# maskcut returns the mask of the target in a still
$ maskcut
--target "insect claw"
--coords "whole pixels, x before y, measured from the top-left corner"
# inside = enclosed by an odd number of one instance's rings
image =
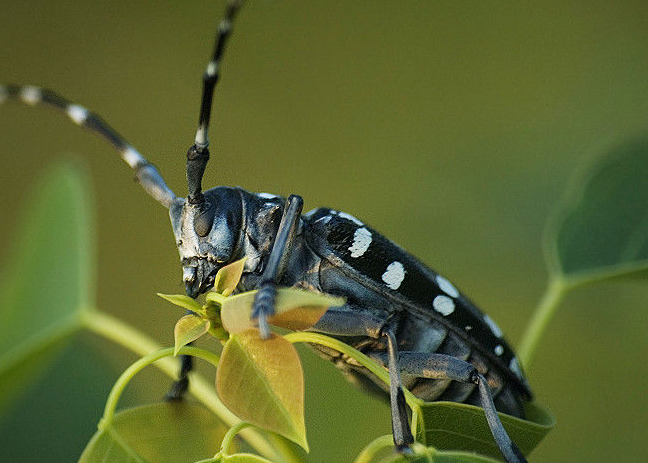
[[[182,400],[189,386],[189,381],[188,377],[184,377],[174,382],[169,390],[164,397],[164,400],[168,402],[176,402]]]
[[[396,453],[409,455],[413,454],[413,452],[409,444],[405,443],[404,444],[396,445],[395,448]]]
[[[265,340],[270,338],[270,330],[267,318],[267,314],[263,313],[259,317],[258,316],[260,337]]]

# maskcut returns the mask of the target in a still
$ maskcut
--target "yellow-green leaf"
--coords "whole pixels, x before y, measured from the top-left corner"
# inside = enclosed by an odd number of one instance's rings
[[[195,300],[185,295],[170,295],[159,293],[157,293],[158,296],[172,303],[173,304],[191,311],[198,314],[203,314],[204,311],[201,305]]]
[[[115,463],[184,463],[201,459],[216,454],[227,429],[214,415],[202,407],[181,402],[163,402],[125,410],[115,415],[113,421],[103,429],[96,433],[86,447],[79,460],[80,463],[108,462]]]
[[[222,457],[219,461],[231,463],[273,463],[268,460],[258,455],[246,453],[238,453],[240,454],[235,454]]]
[[[434,447],[427,447],[417,442],[411,446],[412,453],[406,454],[398,454],[394,452],[392,436],[388,435],[376,439],[365,448],[356,460],[366,463],[473,463],[498,463],[499,460],[486,457],[473,452],[439,450]]]
[[[213,291],[228,296],[237,286],[243,272],[245,261],[245,257],[222,268],[217,272],[214,283]]]
[[[304,412],[304,383],[301,362],[293,345],[280,336],[272,334],[270,339],[262,340],[256,330],[231,336],[225,345],[222,352],[216,378],[216,387],[222,402],[238,417],[257,426],[277,433],[293,441],[308,450],[305,433]]]
[[[336,297],[321,293],[293,288],[278,288],[275,307],[275,314],[269,318],[269,324],[293,330],[305,330],[314,325],[326,311],[330,307],[343,305],[345,302],[344,298]],[[229,333],[240,333],[257,327],[257,321],[251,319],[253,302],[257,291],[250,291],[227,298],[222,304],[221,316],[223,325]]]
[[[174,328],[174,337],[175,341],[174,350],[174,355],[177,355],[177,353],[180,348],[204,335],[210,328],[210,322],[196,315],[190,314],[179,319]]]
[[[445,451],[439,451],[433,448],[427,448],[416,452],[412,455],[391,455],[382,460],[381,463],[499,463],[501,460],[486,457],[473,452]]]
[[[487,424],[483,409],[470,405],[451,402],[430,402],[422,405],[418,414],[419,418],[417,425],[417,441],[445,450],[458,450],[476,452],[482,455],[495,458],[501,458],[501,454],[493,439],[491,432]],[[500,413],[500,418],[510,437],[525,455],[531,452],[554,426],[555,421],[552,415],[545,409],[536,404],[528,404],[525,408],[527,416],[526,420]]]

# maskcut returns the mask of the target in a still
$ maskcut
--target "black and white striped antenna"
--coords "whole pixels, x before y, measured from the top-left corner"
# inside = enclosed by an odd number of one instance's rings
[[[220,76],[220,68],[222,56],[229,37],[231,33],[234,19],[244,0],[230,0],[227,5],[224,16],[218,27],[212,57],[203,76],[203,89],[199,117],[199,121],[194,143],[187,153],[187,163],[188,203],[200,206],[204,201],[201,184],[202,179],[209,157],[208,147],[209,143],[208,134],[214,90]]]
[[[136,179],[147,193],[168,209],[176,197],[172,190],[168,187],[157,169],[136,149],[98,115],[83,107],[50,90],[35,86],[0,85],[0,105],[8,100],[16,100],[31,106],[45,106],[54,108],[64,113],[76,124],[97,134],[118,150],[122,158],[136,173]],[[187,152],[187,161],[188,203],[203,210],[205,201],[202,192],[201,182],[209,158],[208,133],[214,90],[219,79],[221,59],[228,39],[231,33],[233,22],[244,0],[228,0],[223,19],[219,24],[215,41],[214,50],[203,77],[203,89],[199,117],[199,121],[194,144]]]
[[[122,158],[136,173],[136,178],[144,190],[157,201],[168,209],[176,197],[172,190],[167,186],[157,169],[137,150],[99,116],[84,107],[70,101],[53,91],[34,86],[6,85],[0,85],[0,103],[9,100],[16,100],[31,106],[44,106],[53,108],[66,114],[72,122],[93,132],[109,142],[120,154]]]

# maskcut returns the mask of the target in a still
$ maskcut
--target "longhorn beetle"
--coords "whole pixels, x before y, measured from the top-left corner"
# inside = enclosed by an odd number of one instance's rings
[[[390,374],[390,384],[387,388],[367,370],[346,357],[320,346],[313,346],[322,355],[335,363],[349,379],[370,389],[389,393],[394,443],[397,451],[408,452],[412,440],[402,386],[426,401],[445,400],[481,405],[495,440],[506,460],[510,462],[526,461],[503,427],[495,410],[524,418],[524,403],[531,399],[531,392],[515,356],[496,324],[448,281],[379,233],[351,215],[328,208],[319,208],[302,215],[302,198],[295,195],[284,198],[267,193],[255,194],[239,188],[220,186],[202,192],[201,181],[210,156],[208,133],[213,94],[220,75],[221,58],[242,0],[230,0],[218,28],[213,55],[205,70],[198,127],[194,143],[187,152],[188,198],[177,197],[166,184],[156,168],[97,115],[51,91],[37,87],[12,85],[0,86],[0,102],[13,99],[32,105],[46,105],[62,111],[75,123],[96,133],[117,148],[125,162],[136,172],[136,178],[145,191],[168,210],[182,266],[186,293],[193,298],[211,289],[217,270],[231,262],[246,256],[245,270],[237,291],[258,290],[252,316],[258,320],[262,336],[269,336],[267,317],[273,313],[277,285],[292,286],[344,296],[347,302],[344,306],[331,308],[312,329],[341,339],[385,366]],[[188,387],[188,372],[192,369],[191,357],[183,357],[179,376],[166,397],[181,399]]]

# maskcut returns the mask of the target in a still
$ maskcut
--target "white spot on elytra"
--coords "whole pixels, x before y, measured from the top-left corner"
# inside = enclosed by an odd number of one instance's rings
[[[87,109],[79,105],[71,104],[66,108],[66,112],[70,119],[78,125],[83,124],[87,119],[89,113]]]
[[[397,290],[400,286],[405,276],[405,271],[403,266],[399,261],[395,261],[389,264],[382,276],[382,279],[391,290]]]
[[[484,315],[483,319],[488,326],[496,337],[500,338],[504,335],[503,334],[501,330],[497,324],[487,315]]]
[[[440,275],[436,275],[436,281],[440,289],[451,297],[456,298],[459,296],[458,290],[446,279]]]
[[[356,230],[354,234],[354,239],[353,243],[349,248],[350,253],[351,257],[355,258],[360,257],[366,252],[370,245],[372,241],[372,234],[368,229],[363,227]]]
[[[455,309],[455,305],[452,299],[443,295],[439,295],[434,298],[433,303],[433,309],[445,316],[447,316],[453,313]]]
[[[278,196],[274,194],[268,193],[260,193],[257,195],[261,198],[266,199],[274,199],[278,198]]]
[[[470,325],[466,325],[465,328],[466,331],[468,331],[472,330],[473,327]]]
[[[517,357],[513,357],[510,362],[509,364],[509,368],[518,378],[523,379],[523,377],[521,369]]]
[[[347,213],[343,212],[339,212],[338,215],[340,217],[351,221],[357,225],[359,226],[363,226],[364,224],[359,220],[353,216]]]
[[[212,77],[217,74],[218,68],[218,63],[214,61],[210,61],[206,69],[206,72],[208,76]]]
[[[28,103],[26,104],[34,105],[38,103],[42,100],[42,92],[40,88],[31,86],[26,86],[21,89],[20,96],[23,102]]]
[[[7,100],[8,96],[8,92],[5,86],[1,85],[0,86],[0,104],[4,103]]]
[[[494,351],[497,356],[501,356],[504,352],[504,349],[502,345],[499,344],[495,346]]]
[[[145,159],[143,157],[136,149],[131,146],[129,146],[122,152],[122,156],[125,161],[131,168],[135,168],[139,165],[146,163]]]

